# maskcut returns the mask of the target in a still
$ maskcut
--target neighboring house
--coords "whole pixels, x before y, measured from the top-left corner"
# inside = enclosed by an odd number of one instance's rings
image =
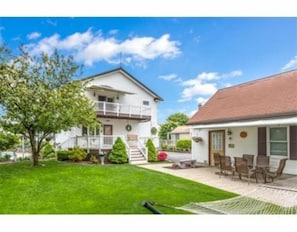
[[[193,140],[202,139],[202,141],[192,143],[192,156],[200,162],[208,163],[214,166],[214,161],[213,154],[216,152],[233,157],[245,154],[264,155],[270,156],[270,162],[273,166],[277,166],[280,158],[288,158],[284,173],[297,175],[297,70],[293,70],[275,75],[219,90],[214,94],[204,106],[200,107],[196,113],[189,120],[188,125],[191,125],[191,133]]]
[[[179,126],[174,129],[174,130],[170,132],[171,136],[171,140],[175,142],[181,139],[191,139],[190,132],[190,127],[188,126]]]
[[[74,146],[79,146],[85,149],[89,152],[96,153],[110,150],[117,137],[121,137],[125,142],[128,149],[130,161],[138,159],[146,159],[145,144],[148,138],[152,138],[156,146],[158,146],[158,139],[153,128],[157,128],[157,106],[159,102],[163,100],[162,98],[122,68],[118,68],[110,71],[88,77],[81,80],[87,83],[87,90],[85,93],[96,105],[97,118],[101,125],[100,129],[78,128],[74,128],[70,131],[56,135],[56,143],[59,143],[60,149],[68,149]],[[134,157],[131,157],[132,153],[135,153]]]

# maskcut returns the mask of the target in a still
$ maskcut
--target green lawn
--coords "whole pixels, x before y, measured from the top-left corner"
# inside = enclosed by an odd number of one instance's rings
[[[42,162],[43,166],[31,168],[31,162],[21,162],[10,164],[0,164],[0,214],[150,214],[152,213],[141,205],[144,200],[151,201],[175,207],[182,206],[191,202],[200,202],[211,201],[228,198],[236,196],[235,194],[220,190],[188,180],[157,172],[128,164],[122,165],[86,165],[53,161]],[[170,208],[157,206],[158,210],[166,214],[181,214],[186,212]]]

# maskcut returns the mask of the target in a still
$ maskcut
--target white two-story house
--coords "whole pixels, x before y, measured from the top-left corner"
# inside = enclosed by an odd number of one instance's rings
[[[68,149],[77,146],[84,148],[90,153],[97,153],[103,151],[107,152],[111,149],[113,144],[117,137],[121,137],[126,144],[129,155],[130,162],[134,161],[145,162],[147,159],[147,153],[145,147],[145,143],[150,137],[158,148],[158,139],[156,131],[158,127],[157,114],[157,106],[159,102],[164,100],[161,97],[122,68],[118,68],[113,70],[91,76],[80,80],[86,82],[87,89],[85,93],[96,105],[97,118],[100,123],[100,128],[95,129],[83,128],[73,128],[69,131],[56,135],[55,141],[60,149]]]

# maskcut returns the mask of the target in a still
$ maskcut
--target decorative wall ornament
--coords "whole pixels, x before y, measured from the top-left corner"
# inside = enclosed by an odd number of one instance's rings
[[[156,135],[157,133],[157,128],[156,127],[152,127],[151,129],[151,133],[152,135]]]
[[[247,136],[247,132],[245,131],[241,131],[240,134],[241,139],[242,138],[246,138]]]
[[[125,127],[127,131],[131,131],[132,130],[132,126],[129,124],[127,124],[126,127]]]

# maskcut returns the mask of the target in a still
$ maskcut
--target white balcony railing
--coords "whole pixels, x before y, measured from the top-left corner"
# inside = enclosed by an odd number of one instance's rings
[[[133,118],[147,118],[151,116],[151,109],[150,107],[142,106],[131,105],[127,104],[115,103],[99,101],[95,101],[96,107],[96,111],[97,111],[99,115],[110,116],[124,117]]]

